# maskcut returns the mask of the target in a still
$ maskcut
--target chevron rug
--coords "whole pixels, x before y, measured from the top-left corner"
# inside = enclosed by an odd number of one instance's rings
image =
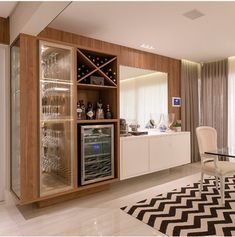
[[[199,182],[188,185],[164,194],[158,195],[138,202],[134,205],[122,207],[121,209],[130,215],[145,223],[163,233],[169,236],[203,236],[207,235],[227,236],[231,236],[235,235],[235,176],[231,177],[225,179],[225,206],[220,206],[220,193],[216,190],[214,178],[208,178],[204,180],[204,186],[201,198],[199,195]]]

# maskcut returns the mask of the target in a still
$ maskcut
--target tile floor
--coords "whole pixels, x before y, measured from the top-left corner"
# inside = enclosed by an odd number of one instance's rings
[[[42,209],[38,209],[31,205],[22,207],[16,206],[10,202],[0,204],[0,235],[19,235],[23,236],[28,235],[92,235],[98,236],[107,235],[164,235],[159,232],[121,211],[120,207],[134,203],[149,196],[156,195],[190,183],[199,180],[200,163],[195,163],[175,168],[123,181],[112,186],[109,190],[94,194],[78,199],[66,202]]]

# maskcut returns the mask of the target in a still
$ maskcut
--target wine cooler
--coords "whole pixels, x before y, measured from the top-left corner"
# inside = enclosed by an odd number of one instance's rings
[[[114,127],[111,123],[107,125],[88,125],[80,126],[81,150],[81,185],[83,185],[101,181],[104,180],[114,178]]]

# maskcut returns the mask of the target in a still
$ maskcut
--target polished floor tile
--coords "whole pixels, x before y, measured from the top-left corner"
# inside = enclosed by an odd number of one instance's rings
[[[137,202],[147,197],[169,191],[175,188],[198,180],[199,176],[200,164],[196,163],[176,168],[122,181],[114,185],[108,190],[94,194],[85,197],[44,208],[39,209],[31,205],[22,207],[13,205],[11,201],[4,204],[0,204],[0,235],[19,235],[23,236],[30,235],[87,235],[91,236],[120,235],[147,235],[151,236],[162,235],[161,233],[120,210],[120,207]]]

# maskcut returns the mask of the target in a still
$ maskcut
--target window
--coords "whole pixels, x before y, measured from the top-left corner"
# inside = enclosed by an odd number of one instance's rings
[[[140,128],[145,128],[150,118],[157,120],[159,120],[161,114],[168,114],[168,98],[167,77],[167,73],[155,72],[150,74],[138,76],[121,80],[120,87],[120,112],[121,118],[126,119],[128,123],[135,121],[142,127]],[[121,78],[126,78],[121,75]]]

